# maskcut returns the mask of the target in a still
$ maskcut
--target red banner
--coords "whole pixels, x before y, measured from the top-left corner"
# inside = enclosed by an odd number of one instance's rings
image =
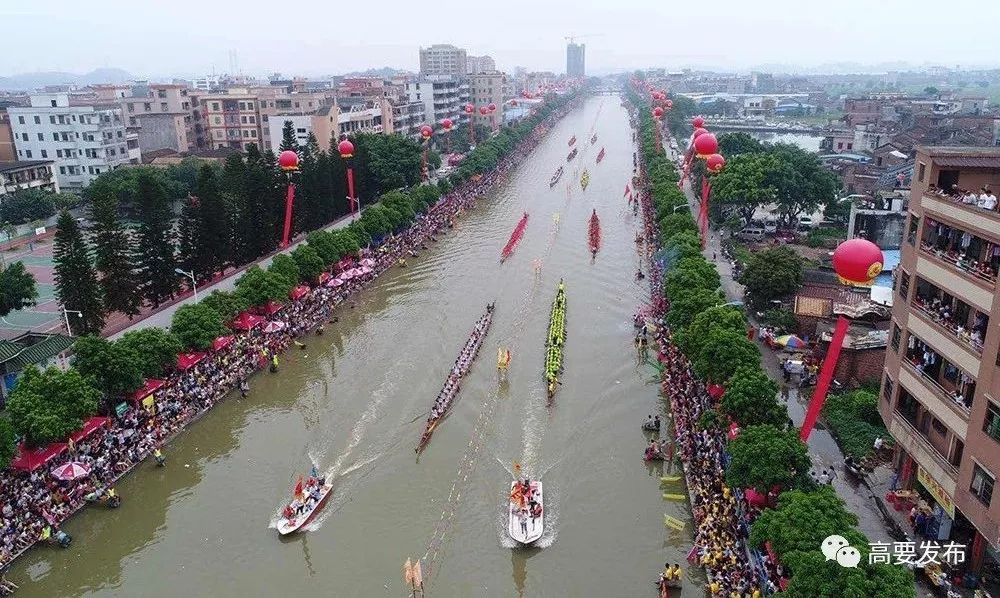
[[[807,409],[800,433],[800,438],[803,442],[807,441],[822,409],[834,372],[848,327],[849,322],[842,314],[838,318],[829,349],[825,358],[815,391]]]

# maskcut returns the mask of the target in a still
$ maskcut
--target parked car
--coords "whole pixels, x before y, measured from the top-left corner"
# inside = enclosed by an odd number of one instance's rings
[[[812,218],[808,216],[800,216],[798,220],[798,224],[797,229],[804,232],[808,232],[810,230],[814,227],[814,222]]]
[[[742,240],[756,242],[762,242],[765,237],[765,233],[764,228],[752,226],[751,227],[747,227],[738,232],[736,236]]]
[[[777,232],[778,222],[777,218],[773,217],[769,217],[765,219],[763,226],[765,234],[773,234]]]

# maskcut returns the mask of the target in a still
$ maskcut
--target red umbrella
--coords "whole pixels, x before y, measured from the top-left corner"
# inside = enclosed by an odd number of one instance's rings
[[[63,481],[71,481],[85,477],[90,474],[91,469],[88,465],[78,462],[73,461],[60,466],[52,470],[52,475],[56,478]]]

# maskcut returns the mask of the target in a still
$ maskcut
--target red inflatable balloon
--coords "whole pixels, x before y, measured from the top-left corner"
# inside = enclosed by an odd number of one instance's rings
[[[420,130],[422,136],[426,139],[430,138],[434,130],[428,125],[423,125]]]
[[[450,131],[453,125],[453,121],[448,118],[446,118],[441,121],[442,128],[443,127],[446,131]]]
[[[354,150],[354,146],[352,142],[344,138],[338,145],[338,150],[342,158],[346,159],[352,157]]]
[[[497,107],[495,103],[490,103],[488,106],[489,111],[491,112],[495,111]]]
[[[709,156],[706,160],[706,167],[709,173],[719,173],[723,168],[725,164],[725,160],[722,155],[717,153]]]
[[[467,103],[464,108],[466,113],[471,115],[474,111],[474,105],[470,103]]]
[[[717,153],[718,149],[718,141],[714,134],[710,133],[706,133],[697,137],[694,141],[694,146],[698,155],[706,157],[713,154]]]
[[[704,126],[705,122],[704,118],[700,116],[697,116],[693,118],[692,123],[693,127],[698,128],[700,128]]]
[[[653,109],[653,113],[654,117],[658,119],[662,117],[663,113],[663,109],[658,106]]]
[[[708,130],[703,128],[696,128],[693,132],[693,137],[696,139],[700,136],[704,134],[708,133]]]
[[[484,115],[488,114],[489,110],[487,106],[481,106],[479,110],[480,114],[486,116]]]
[[[294,170],[298,168],[299,159],[297,153],[291,150],[285,150],[279,155],[278,162],[281,169],[286,170]]]
[[[839,279],[845,284],[870,286],[882,271],[884,260],[882,252],[877,245],[865,239],[857,238],[842,242],[833,253],[833,267]]]

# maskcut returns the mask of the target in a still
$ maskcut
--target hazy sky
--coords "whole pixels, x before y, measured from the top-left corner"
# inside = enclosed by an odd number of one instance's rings
[[[30,2],[0,0],[5,52],[0,53],[0,76],[45,69],[82,73],[100,67],[120,67],[136,75],[189,76],[229,70],[229,51],[235,49],[242,72],[323,75],[386,66],[417,70],[419,46],[447,42],[467,48],[470,54],[490,54],[505,71],[519,64],[533,70],[565,70],[564,35],[592,35],[579,40],[587,44],[587,67],[590,72],[656,66],[711,66],[742,70],[760,64],[816,65],[835,62],[985,65],[1000,62],[1000,37],[994,28],[1000,17],[1000,3],[995,0],[847,0],[727,0],[679,2],[672,0],[497,0],[479,3],[451,0],[288,0],[284,1],[228,0],[43,0]]]

